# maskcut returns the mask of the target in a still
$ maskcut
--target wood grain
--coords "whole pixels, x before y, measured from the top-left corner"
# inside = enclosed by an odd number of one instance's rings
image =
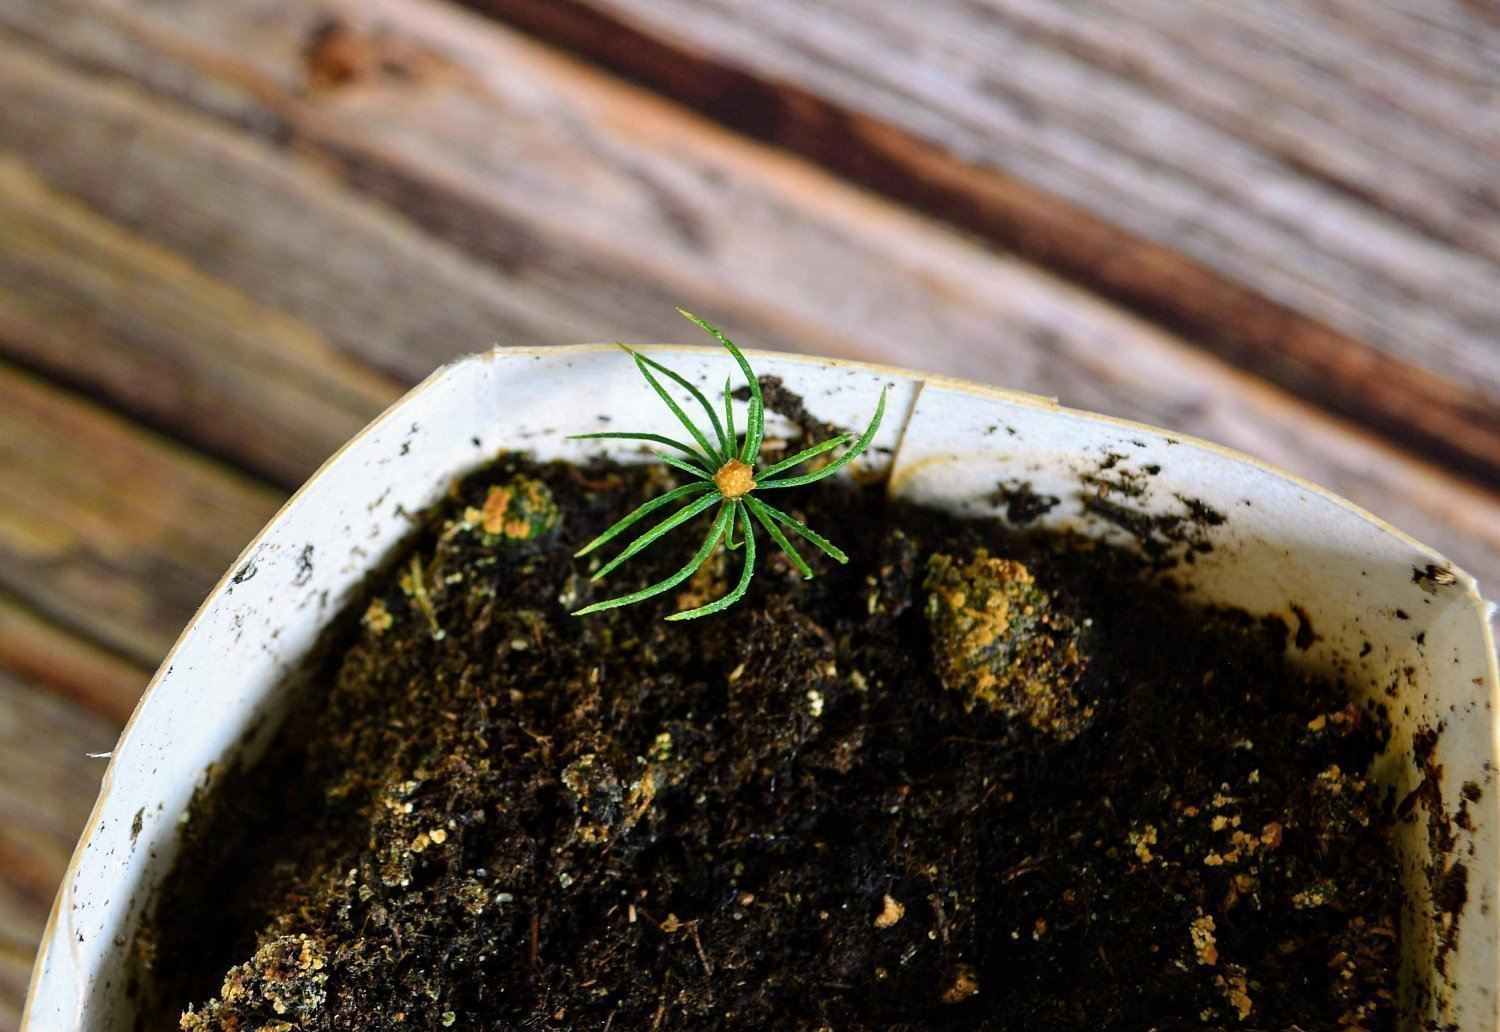
[[[0,345],[11,358],[93,394],[107,396],[114,407],[288,488],[300,484],[327,456],[399,395],[400,387],[337,352],[320,335],[294,319],[249,300],[170,251],[143,240],[46,186],[18,162],[0,153]]]
[[[0,142],[43,190],[87,207],[114,231],[180,258],[164,275],[196,270],[263,311],[280,313],[288,333],[311,335],[404,382],[424,376],[442,357],[479,349],[499,339],[530,340],[548,320],[546,311],[495,277],[486,276],[461,254],[415,231],[407,221],[359,198],[330,176],[325,163],[294,155],[256,135],[206,119],[126,85],[63,70],[0,34],[0,71],[15,102],[0,108]],[[284,131],[267,124],[265,132],[284,141]],[[21,10],[7,6],[0,19]]]
[[[109,751],[153,668],[206,592],[280,500],[280,494],[19,370],[0,366],[0,481],[11,487],[0,493],[0,1028],[16,1028],[34,954],[53,896],[98,789],[106,761],[85,755]]]
[[[148,680],[146,668],[68,631],[31,610],[12,594],[0,591],[0,671],[119,726],[124,726]]]
[[[944,0],[916,5],[870,0],[773,0],[752,6],[726,0],[468,0],[473,5],[584,54],[754,135],[809,156],[849,177],[1011,247],[1307,398],[1410,441],[1459,468],[1500,481],[1500,198],[1492,171],[1500,146],[1500,25],[1474,5],[1256,4],[1119,0]]]
[[[1060,396],[1064,402],[1175,428],[1245,449],[1343,493],[1444,551],[1490,583],[1500,582],[1500,509],[1493,495],[1394,448],[1035,268],[710,124],[489,22],[423,0],[244,0],[209,12],[135,0],[14,0],[0,9],[0,86],[15,102],[0,110],[0,144],[45,188],[183,259],[254,303],[287,314],[348,354],[406,380],[452,354],[473,349],[487,319],[532,320],[531,340],[684,338],[670,304],[682,302],[738,332],[743,343],[912,365]]]
[[[107,761],[86,755],[112,749],[122,723],[82,708],[25,677],[0,668],[0,1027],[16,1028],[32,962],[56,890],[99,788]]]
[[[208,591],[281,502],[282,493],[225,468],[80,399],[15,370],[0,366],[0,482],[8,486],[0,495],[0,588],[42,616],[143,666],[154,668]]]

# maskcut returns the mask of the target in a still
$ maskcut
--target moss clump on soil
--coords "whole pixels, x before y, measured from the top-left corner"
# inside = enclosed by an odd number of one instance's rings
[[[551,494],[542,483],[530,477],[517,474],[504,483],[489,485],[482,505],[466,507],[460,520],[450,524],[450,533],[478,530],[485,545],[520,543],[544,536],[556,526],[561,516]]]
[[[1085,665],[1077,623],[1059,607],[1022,562],[992,556],[981,548],[965,562],[943,553],[932,554],[927,563],[927,615],[932,629],[935,672],[944,687],[964,693],[969,707],[982,703],[1014,719],[1024,719],[1033,729],[1063,739],[1075,737],[1092,716],[1092,709],[1079,701],[1076,689]]]
[[[220,1006],[201,1015],[191,1014],[184,1017],[181,1024],[183,1030],[215,1029],[247,1026],[232,1014],[243,1008],[253,1011],[258,1017],[248,1026],[290,1032],[318,1020],[327,1003],[326,955],[320,941],[305,934],[295,934],[266,939],[247,962],[231,969],[223,981]]]
[[[849,533],[851,564],[824,563],[812,582],[774,555],[738,610],[691,624],[664,624],[664,613],[723,590],[735,564],[716,557],[674,596],[580,620],[567,615],[594,591],[572,552],[631,506],[671,485],[661,469],[540,466],[508,457],[458,484],[413,551],[373,599],[335,671],[309,740],[203,816],[178,878],[215,888],[210,911],[194,916],[166,896],[159,907],[158,970],[183,976],[184,1029],[681,1029],[1394,1028],[1398,909],[1388,807],[1362,776],[1386,735],[1383,719],[1284,663],[1285,627],[1232,614],[1202,614],[1142,578],[1138,561],[1119,551],[891,506],[875,492],[825,484],[794,499],[797,514]],[[498,488],[562,519],[485,522]],[[684,560],[665,543],[609,589],[649,583]],[[985,625],[955,594],[981,591],[1008,606],[1005,625]],[[202,946],[202,920],[222,922],[223,942]],[[1013,680],[1004,663],[1019,658],[1029,680]]]

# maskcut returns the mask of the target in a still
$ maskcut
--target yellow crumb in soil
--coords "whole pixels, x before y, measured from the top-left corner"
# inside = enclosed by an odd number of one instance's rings
[[[1218,959],[1215,934],[1215,922],[1213,916],[1203,914],[1200,908],[1197,916],[1190,924],[1190,936],[1199,965],[1214,966]]]
[[[650,752],[650,758],[658,762],[665,762],[671,758],[673,746],[673,739],[670,731],[662,731],[655,736]]]
[[[1241,1021],[1246,1020],[1252,1011],[1253,1004],[1248,992],[1248,985],[1244,969],[1236,965],[1228,965],[1224,975],[1217,976],[1215,980],[1216,985],[1229,1004],[1235,1008]]]
[[[1293,906],[1298,909],[1310,909],[1324,905],[1335,896],[1332,887],[1329,883],[1315,883],[1308,888],[1293,895],[1292,900]]]
[[[506,517],[513,495],[512,491],[503,487],[491,486],[480,514],[479,522],[481,529],[490,534],[505,534],[509,536],[506,525],[510,522]]]
[[[883,903],[881,911],[874,919],[874,927],[881,929],[889,928],[900,922],[904,915],[906,909],[902,903],[887,894],[883,898]]]
[[[979,980],[973,966],[960,962],[950,969],[946,981],[946,985],[939,998],[943,1004],[958,1004],[977,994],[979,990]]]
[[[1158,832],[1154,825],[1146,825],[1141,831],[1129,833],[1128,839],[1134,849],[1135,854],[1141,862],[1149,864],[1156,859],[1150,847],[1158,843]]]
[[[304,934],[301,938],[301,943],[298,958],[298,967],[304,971],[313,970],[311,971],[321,970],[324,966],[324,961],[320,954],[314,951],[313,944]]]
[[[394,623],[394,619],[388,610],[383,599],[376,599],[371,602],[362,619],[363,625],[373,633],[379,634],[389,629]]]

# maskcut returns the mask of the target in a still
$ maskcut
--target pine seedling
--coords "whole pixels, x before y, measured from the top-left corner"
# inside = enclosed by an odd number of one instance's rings
[[[764,435],[764,404],[759,382],[743,354],[722,332],[681,308],[682,314],[714,337],[729,353],[747,381],[750,397],[744,433],[736,431],[730,378],[724,384],[722,415],[697,386],[664,365],[625,346],[647,383],[687,431],[689,442],[653,433],[605,432],[576,435],[576,439],[614,439],[650,442],[672,450],[655,452],[664,463],[690,476],[690,482],[642,504],[582,548],[576,556],[585,556],[660,509],[682,501],[682,507],[640,535],[591,576],[598,581],[678,527],[716,508],[707,536],[684,568],[641,590],[589,605],[574,612],[579,616],[633,604],[666,592],[685,580],[709,560],[721,543],[729,550],[744,549],[744,566],[736,586],[727,594],[705,605],[672,614],[667,620],[693,619],[722,611],[743,598],[754,574],[757,552],[757,527],[762,528],[807,580],[814,572],[788,538],[788,530],[843,564],[849,556],[825,538],[759,496],[766,491],[802,486],[833,475],[869,447],[883,416],[887,392],[882,390],[872,419],[863,434],[842,433],[760,470],[755,469]],[[657,374],[687,391],[707,415],[708,432],[698,426],[663,384]],[[845,453],[813,472],[794,474],[796,466],[852,442]]]

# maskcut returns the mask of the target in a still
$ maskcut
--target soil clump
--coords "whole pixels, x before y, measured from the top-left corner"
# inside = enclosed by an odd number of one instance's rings
[[[675,484],[660,467],[538,465],[505,455],[455,486],[409,554],[374,594],[336,662],[310,731],[198,813],[175,881],[200,886],[163,902],[153,943],[157,969],[182,974],[173,1006],[183,1029],[751,1030],[1394,1028],[1398,956],[1391,803],[1362,778],[1388,733],[1380,713],[1351,705],[1341,686],[1297,672],[1285,662],[1288,629],[1278,621],[1197,610],[1149,577],[1142,560],[1122,550],[894,505],[876,489],[827,484],[800,492],[791,510],[851,554],[848,567],[823,561],[809,582],[769,548],[747,599],[720,616],[670,625],[661,616],[720,595],[737,579],[741,554],[721,552],[681,589],[642,605],[574,619],[570,609],[659,580],[697,547],[691,533],[659,544],[598,586],[572,552],[635,505]]]

